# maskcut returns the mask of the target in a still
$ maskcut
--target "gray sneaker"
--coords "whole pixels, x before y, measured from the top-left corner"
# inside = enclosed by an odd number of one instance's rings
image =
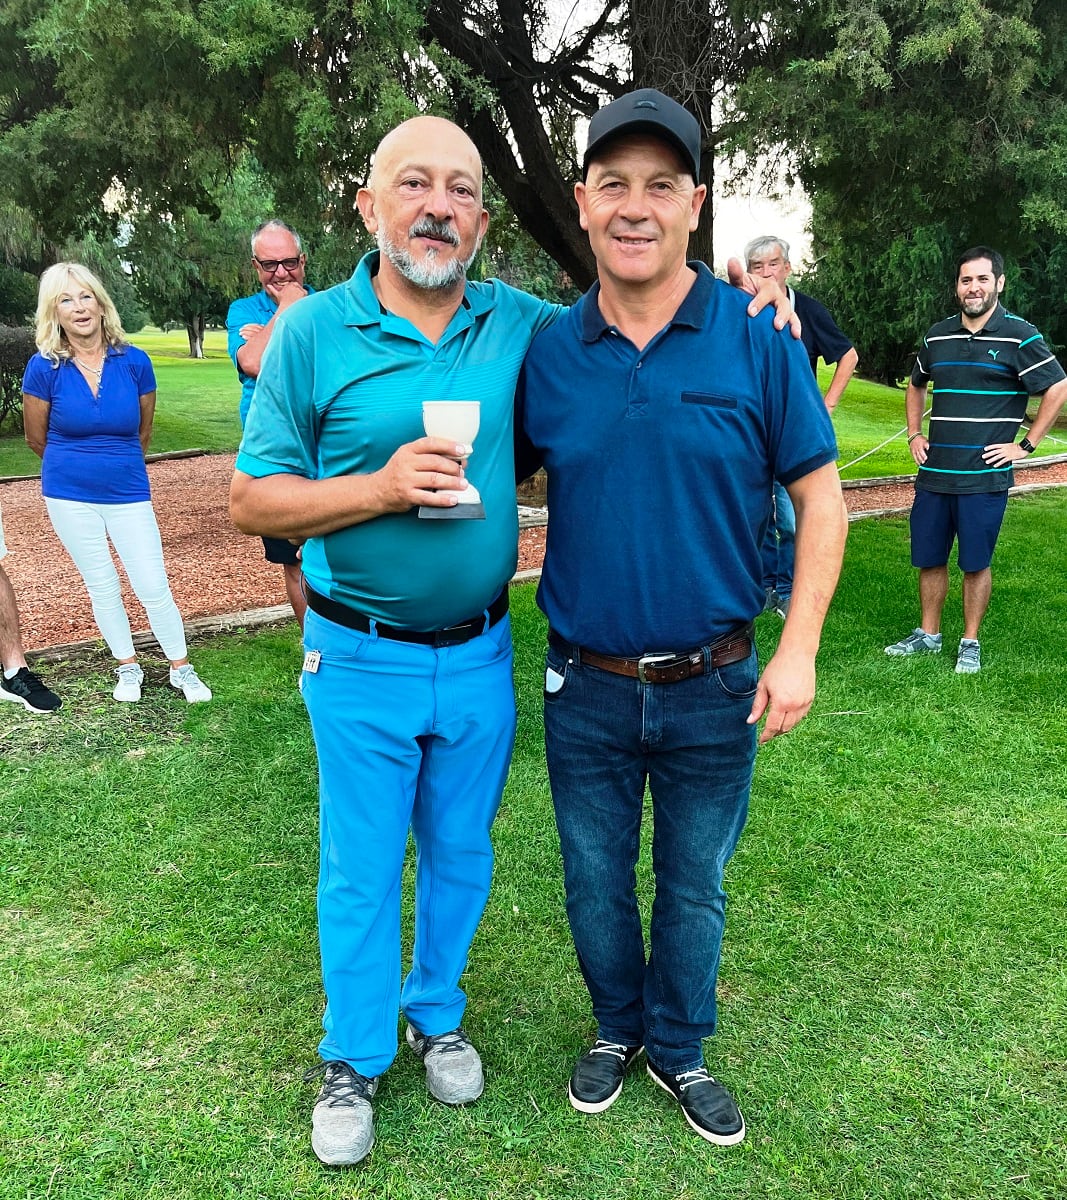
[[[424,1035],[409,1024],[406,1033],[407,1044],[425,1064],[428,1091],[442,1103],[453,1105],[465,1104],[478,1099],[484,1090],[484,1077],[480,1057],[462,1028],[438,1035]]]
[[[782,595],[776,592],[776,602],[774,608],[775,613],[784,620],[788,615],[791,602],[791,595]]]
[[[136,662],[121,664],[116,670],[118,681],[113,691],[113,698],[120,702],[138,702],[141,698],[144,676],[141,668]]]
[[[171,686],[178,690],[182,691],[188,703],[206,702],[212,700],[212,692],[200,679],[191,664],[187,663],[180,667],[170,669],[169,680]]]
[[[311,1082],[321,1074],[323,1082],[313,1110],[312,1147],[318,1159],[325,1165],[336,1166],[353,1165],[363,1160],[369,1153],[374,1143],[373,1113],[370,1101],[378,1089],[379,1077],[367,1078],[342,1061],[329,1061],[312,1068],[304,1074],[304,1081]]]
[[[955,671],[961,674],[970,674],[979,672],[981,668],[980,645],[979,641],[968,639],[961,639],[959,645]]]
[[[912,633],[903,639],[885,648],[885,653],[890,656],[907,656],[919,654],[940,654],[942,647],[942,637],[940,633],[933,635],[927,633],[920,628],[916,628]]]

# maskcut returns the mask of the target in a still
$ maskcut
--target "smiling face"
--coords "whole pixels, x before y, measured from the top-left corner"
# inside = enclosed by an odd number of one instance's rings
[[[965,324],[971,328],[981,327],[995,307],[1005,284],[1005,275],[995,276],[990,258],[980,258],[962,264],[958,275],[956,293]]]
[[[301,253],[294,237],[288,230],[275,226],[267,226],[256,238],[252,263],[263,289],[272,284],[279,285],[289,280],[300,284],[304,283],[306,256]]]
[[[68,341],[87,343],[96,339],[102,330],[103,318],[103,307],[92,290],[69,275],[56,300],[56,318]]]
[[[703,184],[697,187],[679,155],[668,143],[648,135],[621,137],[601,149],[589,167],[585,182],[574,186],[582,228],[588,232],[602,286],[653,288],[669,281],[685,268],[689,234],[696,229],[706,190]]]
[[[466,134],[451,122],[435,117],[418,117],[404,123],[388,135],[379,146],[368,186],[359,192],[357,200],[366,228],[376,236],[382,256],[379,272],[393,276],[394,283],[432,291],[451,291],[463,287],[467,269],[476,255],[488,223],[488,212],[482,207],[482,169],[478,152]]]

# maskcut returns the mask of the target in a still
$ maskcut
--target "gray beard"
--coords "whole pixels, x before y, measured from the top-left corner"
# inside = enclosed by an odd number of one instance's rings
[[[436,251],[430,251],[424,261],[416,261],[407,249],[401,249],[390,241],[384,230],[380,228],[377,234],[377,247],[402,277],[418,288],[429,291],[450,290],[465,280],[467,271],[480,249],[480,238],[467,259],[453,258],[446,262],[436,262]]]

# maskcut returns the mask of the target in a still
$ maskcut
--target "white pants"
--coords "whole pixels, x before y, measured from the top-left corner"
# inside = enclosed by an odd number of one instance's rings
[[[165,570],[160,535],[151,502],[101,504],[45,498],[46,507],[54,529],[80,573],[88,591],[95,620],[112,654],[117,660],[130,659],[135,655],[129,620],[121,599],[120,581],[112,557],[109,540],[119,556],[134,593],[144,607],[151,629],[167,658],[172,662],[186,659],[187,651],[182,619],[171,593]]]

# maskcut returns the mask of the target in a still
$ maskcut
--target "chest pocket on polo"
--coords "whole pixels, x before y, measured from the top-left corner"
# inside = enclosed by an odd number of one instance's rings
[[[711,407],[736,410],[739,406],[739,401],[737,397],[724,395],[720,393],[682,392],[681,397],[682,403]]]

